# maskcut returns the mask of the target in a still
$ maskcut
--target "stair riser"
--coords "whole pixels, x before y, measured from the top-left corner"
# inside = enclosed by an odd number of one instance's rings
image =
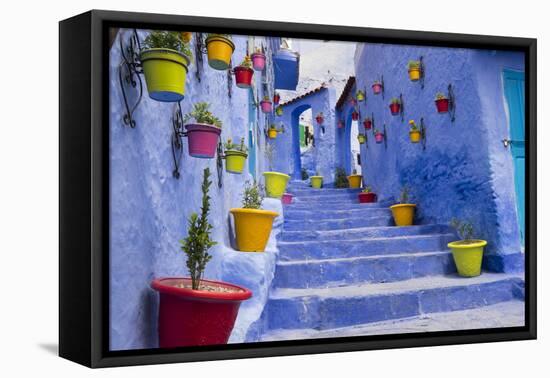
[[[307,242],[291,244],[279,243],[280,260],[284,261],[293,260],[339,258],[356,257],[415,252],[431,252],[447,250],[447,243],[456,239],[453,235],[431,236],[421,236],[406,238],[394,238],[371,240],[367,240],[360,242],[353,240],[318,242]]]
[[[375,295],[362,297],[328,298],[313,297],[282,299],[270,299],[267,305],[267,322],[269,329],[291,329],[310,328],[322,330],[415,316],[425,313],[465,310],[512,300],[518,299],[514,293],[521,284],[520,280],[510,279],[494,282],[456,287],[446,287],[414,292],[385,295]]]
[[[297,188],[287,187],[286,191],[296,196],[331,196],[336,195],[355,194],[360,193],[362,189],[336,189],[332,188],[324,189],[312,189],[311,187],[307,188]]]
[[[358,193],[348,193],[344,194],[338,194],[317,196],[311,195],[295,195],[293,194],[297,202],[312,203],[317,203],[315,204],[324,203],[330,201],[341,201],[343,202],[358,201]]]
[[[450,253],[436,255],[422,256],[384,257],[373,259],[367,259],[361,258],[353,260],[335,261],[327,261],[315,263],[305,263],[286,265],[277,265],[273,287],[284,288],[316,288],[356,284],[364,282],[377,283],[398,281],[428,276],[448,274],[456,272],[455,264]]]
[[[354,209],[361,210],[376,208],[387,208],[387,206],[378,203],[366,204],[361,204],[357,201],[347,200],[345,201],[331,201],[315,203],[313,202],[309,202],[307,203],[294,201],[293,203],[285,207],[285,211],[292,210],[310,210],[315,208],[325,210],[350,210]]]
[[[387,216],[391,216],[391,211],[386,208],[361,208],[342,210],[320,210],[316,211],[308,210],[298,210],[292,209],[291,205],[285,209],[285,213],[284,214],[285,218],[290,220],[294,219],[299,220],[306,219],[327,220],[341,218],[372,217]]]
[[[315,222],[317,221],[288,220],[286,219],[283,227],[284,231],[302,231],[315,230],[319,231],[330,230],[342,230],[363,227],[378,227],[391,226],[393,222],[392,218],[387,216],[383,216],[381,217],[374,217],[370,218],[358,217],[355,219],[331,220]]]

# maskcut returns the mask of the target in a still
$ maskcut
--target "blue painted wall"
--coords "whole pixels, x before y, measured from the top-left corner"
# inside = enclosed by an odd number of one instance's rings
[[[387,149],[381,144],[376,144],[370,132],[368,144],[361,147],[361,156],[364,179],[378,193],[381,200],[393,200],[399,196],[400,188],[407,184],[412,191],[414,202],[418,204],[417,223],[447,223],[454,217],[472,221],[479,237],[490,241],[486,252],[485,267],[498,271],[522,270],[523,257],[515,203],[513,167],[510,151],[503,147],[501,140],[508,137],[508,122],[502,86],[502,70],[506,68],[524,70],[523,54],[477,50],[371,44],[359,45],[356,55],[356,68],[357,88],[366,88],[368,96],[366,103],[360,103],[361,117],[373,113],[378,129],[386,123],[387,137]],[[456,121],[452,124],[448,114],[437,114],[434,102],[436,92],[445,92],[449,83],[453,85],[456,98]],[[418,124],[423,116],[427,130],[426,150],[419,144],[409,143],[408,121],[413,118]],[[409,60],[417,60],[422,54],[426,69],[425,88],[421,89],[420,83],[408,79],[407,64]],[[404,121],[390,114],[388,106],[392,97],[398,97],[403,93],[405,114]],[[372,95],[371,84],[383,74],[386,97]],[[344,161],[344,152],[340,151],[339,160]]]

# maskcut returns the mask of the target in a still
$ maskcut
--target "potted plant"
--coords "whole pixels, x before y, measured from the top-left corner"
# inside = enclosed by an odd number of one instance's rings
[[[278,134],[278,130],[275,124],[271,124],[269,127],[268,132],[268,137],[271,139],[276,139]]]
[[[421,139],[421,132],[414,120],[410,120],[409,123],[410,128],[409,133],[409,135],[411,143],[419,143]]]
[[[293,195],[290,193],[284,193],[282,197],[282,203],[286,205],[291,204],[292,202]]]
[[[193,110],[185,115],[183,119],[187,133],[189,154],[194,157],[201,158],[213,158],[216,152],[219,136],[221,133],[222,122],[209,111],[209,105],[207,102],[199,102],[194,105]],[[192,123],[187,123],[191,120],[195,121]]]
[[[323,176],[320,175],[318,170],[315,175],[310,177],[311,186],[316,189],[320,189],[322,187],[323,181]]]
[[[391,99],[391,102],[389,106],[391,113],[391,114],[395,116],[400,114],[401,103],[399,98],[395,98],[395,97]]]
[[[232,208],[230,211],[234,218],[237,249],[242,252],[264,252],[266,246],[271,232],[274,218],[280,215],[276,212],[261,209],[263,198],[262,189],[260,185],[255,182],[251,183],[247,181],[245,187],[243,194],[242,208]]]
[[[359,203],[372,203],[377,202],[377,197],[375,193],[372,190],[370,186],[366,186],[358,195],[359,201]]]
[[[278,106],[275,110],[275,114],[278,116],[282,116],[283,114],[283,110],[282,106]]]
[[[209,34],[206,39],[207,53],[209,66],[217,70],[227,70],[230,65],[232,55],[235,49],[235,46],[229,34]]]
[[[359,118],[359,111],[358,113],[355,109],[352,113],[352,120],[357,121]]]
[[[320,125],[324,122],[324,117],[323,112],[321,112],[317,114],[316,118],[316,122]]]
[[[451,222],[451,226],[455,228],[461,240],[448,243],[448,247],[451,249],[454,261],[459,275],[465,277],[472,277],[479,276],[481,272],[482,259],[485,245],[487,245],[487,241],[475,238],[473,225],[468,222],[453,219]]]
[[[417,60],[410,60],[408,63],[408,69],[409,77],[411,81],[417,81],[420,79],[421,75],[421,62]]]
[[[273,108],[272,106],[272,102],[270,101],[270,97],[266,95],[267,96],[264,96],[262,101],[260,101],[260,103],[261,109],[263,113],[271,113]]]
[[[268,163],[269,171],[263,173],[265,181],[265,189],[267,197],[276,198],[281,198],[284,193],[285,193],[287,184],[290,178],[290,176],[286,174],[274,171],[273,170],[273,163],[276,155],[274,146],[270,143],[268,143],[265,148],[264,154],[266,159]]]
[[[377,129],[375,129],[374,132],[375,141],[377,144],[381,144],[384,140],[384,133]]]
[[[449,109],[449,100],[446,96],[446,95],[440,92],[439,91],[436,95],[435,102],[438,113],[447,113]]]
[[[365,130],[370,130],[372,127],[372,119],[370,117],[366,117],[363,122],[363,123]]]
[[[344,128],[344,121],[341,119],[340,119],[337,124],[337,127],[341,129],[342,128]]]
[[[252,62],[249,56],[246,55],[240,65],[234,68],[235,78],[236,83],[237,87],[246,89],[251,88],[254,71],[252,68]]]
[[[360,188],[361,185],[362,175],[359,175],[358,176],[356,168],[355,170],[354,168],[351,175],[347,177],[349,183],[349,187],[352,188]]]
[[[383,87],[380,81],[376,80],[375,80],[372,86],[373,92],[376,95],[380,94],[382,91]]]
[[[187,43],[182,40],[180,32],[162,31],[153,31],[144,39],[144,47],[140,53],[140,59],[144,74],[148,92],[150,97],[154,100],[164,102],[178,102],[184,98],[186,77],[192,54]]]
[[[185,278],[177,277],[159,278],[152,281],[151,287],[159,293],[160,299],[159,303],[158,324],[159,348],[168,348],[205,345],[226,344],[232,331],[239,309],[241,302],[250,298],[253,294],[248,289],[228,283],[203,279],[204,271],[212,256],[207,251],[217,243],[211,239],[211,231],[213,227],[209,222],[210,198],[208,194],[211,183],[209,179],[211,171],[207,168],[203,171],[202,192],[202,205],[200,215],[192,213],[188,222],[188,236],[181,241],[181,248],[187,257],[186,263],[190,276]]]
[[[251,55],[253,65],[253,69],[257,71],[263,71],[265,67],[266,59],[266,57],[261,48],[256,48],[256,51]]]
[[[240,144],[234,144],[230,138],[224,145],[224,153],[226,164],[226,171],[229,173],[238,174],[242,173],[247,156],[248,149],[245,145],[244,138],[241,138]]]
[[[366,140],[366,135],[362,133],[359,133],[357,136],[357,137],[359,144],[365,144]]]
[[[276,92],[275,91],[273,98],[273,103],[276,105],[278,105],[280,101],[280,95]]]
[[[390,206],[395,224],[397,226],[409,226],[413,224],[414,214],[416,206],[417,205],[409,203],[409,191],[407,187],[403,187],[401,191],[399,203],[394,205]]]
[[[365,94],[362,90],[358,90],[356,94],[356,100],[360,102],[363,102],[365,99]]]
[[[348,188],[349,184],[346,172],[344,168],[342,167],[337,167],[335,170],[335,180],[334,184],[335,188]]]

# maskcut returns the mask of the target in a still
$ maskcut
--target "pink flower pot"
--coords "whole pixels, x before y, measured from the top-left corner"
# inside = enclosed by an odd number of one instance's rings
[[[374,84],[372,85],[373,93],[377,95],[381,93],[382,89],[382,85],[380,84]]]
[[[254,70],[259,71],[260,71],[264,70],[266,61],[266,57],[264,54],[260,53],[255,53],[251,55]]]
[[[377,144],[379,144],[383,142],[384,138],[384,134],[382,133],[376,133],[375,136],[375,140]]]
[[[260,102],[262,112],[265,113],[271,113],[272,111],[272,103],[269,101],[265,101],[265,100]]]
[[[293,195],[289,193],[284,193],[282,197],[282,203],[286,205],[291,204],[292,202]]]
[[[219,137],[222,129],[212,125],[204,124],[189,124],[185,126],[187,133],[189,154],[194,157],[201,158],[211,158],[215,157]]]

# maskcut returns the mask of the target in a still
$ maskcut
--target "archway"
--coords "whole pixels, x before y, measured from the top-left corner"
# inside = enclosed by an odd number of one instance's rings
[[[355,168],[358,174],[361,174],[360,156],[361,149],[357,137],[360,127],[359,122],[352,119],[353,108],[349,108],[345,116],[345,128],[343,141],[344,147],[344,168],[348,174],[352,173]]]

